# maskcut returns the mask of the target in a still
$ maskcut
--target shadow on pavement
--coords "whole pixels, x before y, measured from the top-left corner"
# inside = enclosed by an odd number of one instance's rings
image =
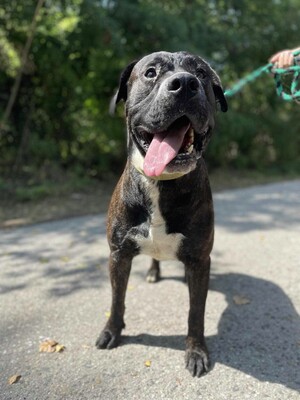
[[[211,281],[211,290],[223,293],[226,297],[227,307],[221,316],[218,326],[218,334],[207,338],[207,344],[210,352],[212,367],[217,363],[225,364],[229,367],[237,369],[262,381],[267,381],[284,385],[289,388],[296,390],[300,388],[299,365],[299,348],[300,318],[290,300],[280,287],[268,281],[241,274],[228,273],[230,274],[213,274]],[[123,336],[122,345],[140,344],[140,345],[175,349],[184,351],[186,338],[182,335],[154,335],[143,333],[135,336]],[[249,300],[249,304],[239,305],[234,303],[233,298],[237,294],[242,295]]]
[[[120,345],[121,346],[127,345],[138,344],[145,346],[158,347],[167,348],[177,350],[185,350],[185,336],[181,335],[155,335],[144,333],[133,336],[122,335],[122,341]]]
[[[100,215],[51,222],[4,232],[0,237],[0,259],[2,278],[0,285],[0,295],[31,288],[36,285],[42,285],[49,296],[59,297],[69,295],[85,289],[100,288],[107,278],[108,247],[103,246],[105,230],[105,217]]]
[[[100,289],[104,282],[106,283],[107,275],[107,270],[106,266],[107,262],[107,258],[100,258],[96,264],[87,263],[87,267],[84,263],[81,268],[77,266],[72,268],[64,269],[55,267],[53,268],[49,268],[45,274],[52,282],[52,287],[48,291],[50,297],[55,296],[59,297],[63,296],[67,296],[81,290]]]

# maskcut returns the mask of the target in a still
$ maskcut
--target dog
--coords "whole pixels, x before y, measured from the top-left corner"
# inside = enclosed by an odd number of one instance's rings
[[[212,196],[203,154],[213,132],[215,115],[218,105],[222,112],[227,112],[227,104],[219,77],[206,61],[199,57],[186,52],[157,52],[146,56],[128,65],[121,75],[119,88],[115,98],[116,103],[122,100],[126,103],[126,117],[128,133],[128,156],[125,168],[112,196],[108,212],[107,233],[110,250],[109,267],[112,290],[112,303],[110,316],[96,343],[98,349],[110,349],[118,345],[124,326],[125,296],[132,260],[137,254],[145,254],[152,257],[152,263],[146,279],[150,282],[159,281],[160,273],[159,260],[179,260],[184,264],[186,281],[188,286],[190,302],[185,358],[187,368],[193,376],[200,376],[209,370],[209,357],[204,337],[204,314],[209,282],[210,258],[214,236],[214,217]]]

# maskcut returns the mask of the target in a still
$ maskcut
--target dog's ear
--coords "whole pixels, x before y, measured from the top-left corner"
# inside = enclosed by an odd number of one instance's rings
[[[221,82],[220,78],[214,70],[211,71],[213,71],[212,86],[213,90],[217,103],[219,103],[222,112],[226,112],[228,110],[228,106],[227,101],[225,97]]]
[[[119,83],[119,87],[117,93],[115,97],[115,102],[116,104],[121,100],[127,101],[127,83],[131,74],[132,71],[135,65],[138,61],[136,60],[132,62],[122,71]]]
[[[217,103],[219,103],[222,112],[226,112],[228,110],[228,106],[227,101],[225,97],[224,92],[222,86],[215,84],[213,84],[213,90]]]
[[[120,101],[122,100],[126,101],[127,99],[127,83],[131,74],[132,71],[135,65],[138,61],[136,60],[132,62],[122,71],[119,82],[119,87],[116,93],[112,98],[110,102],[109,111],[111,115],[113,115],[115,111],[116,104]]]

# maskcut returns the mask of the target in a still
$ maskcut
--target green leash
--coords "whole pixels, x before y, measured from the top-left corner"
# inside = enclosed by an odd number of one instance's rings
[[[247,84],[255,80],[264,73],[273,73],[276,86],[276,92],[283,100],[288,101],[300,101],[300,88],[298,89],[299,80],[300,76],[300,58],[295,58],[300,54],[300,50],[293,53],[294,59],[294,65],[287,68],[274,68],[274,63],[269,63],[255,70],[251,73],[237,82],[232,88],[225,91],[225,96],[230,97],[238,92]],[[290,93],[283,91],[282,76],[289,73],[293,73],[293,78],[291,84]]]

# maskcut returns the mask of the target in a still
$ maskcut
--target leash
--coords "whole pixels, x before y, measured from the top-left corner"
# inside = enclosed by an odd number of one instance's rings
[[[300,50],[298,50],[293,53],[294,59],[294,65],[287,68],[275,68],[273,63],[269,63],[255,70],[240,80],[232,86],[232,88],[225,91],[225,96],[230,97],[234,95],[238,92],[247,84],[255,80],[263,74],[266,73],[270,73],[274,74],[274,78],[276,86],[276,91],[279,97],[286,101],[293,101],[300,102],[300,88],[298,88],[300,75],[300,57],[296,57],[300,54]],[[293,74],[290,89],[290,94],[283,90],[282,78],[286,74]]]

